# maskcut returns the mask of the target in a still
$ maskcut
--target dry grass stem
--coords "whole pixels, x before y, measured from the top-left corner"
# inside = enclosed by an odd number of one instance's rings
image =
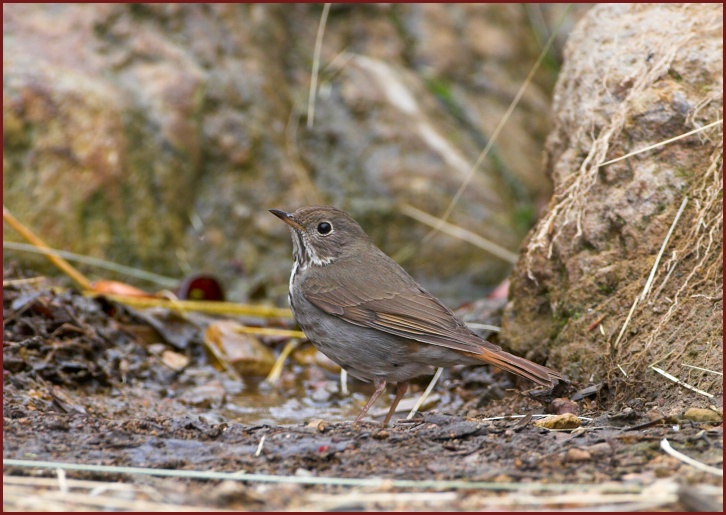
[[[299,338],[297,339],[305,338],[305,334],[301,331],[261,327],[237,326],[234,329],[235,332],[243,334],[251,334],[265,336],[274,336],[294,338]]]
[[[645,299],[650,289],[664,251],[670,239],[675,227],[683,212],[688,202],[688,197],[684,197],[680,207],[676,215],[664,240],[648,278],[645,286],[640,296],[635,299],[628,315],[612,347],[613,350],[617,350],[622,337],[629,323],[638,304]]]
[[[291,339],[284,347],[265,380],[269,383],[274,384],[279,380],[286,360],[289,356],[301,343],[299,339]]]
[[[529,414],[527,415],[518,415],[500,416],[481,419],[478,419],[478,421],[489,421],[511,419],[519,419],[524,418],[528,416],[540,418],[545,418],[553,415],[547,414]],[[588,417],[578,416],[577,418],[581,420],[588,422],[594,420]]]
[[[9,280],[3,280],[3,288],[8,287],[12,287],[28,285],[37,285],[44,282],[48,280],[48,278],[43,276],[29,278]]]
[[[65,470],[61,469],[56,469],[57,477],[57,481],[59,492],[66,495],[69,491]]]
[[[81,511],[83,507],[87,509],[127,511],[155,511],[184,512],[199,512],[199,507],[139,500],[129,500],[113,497],[71,492],[66,494],[55,491],[48,491],[40,492],[21,487],[3,487],[3,504],[10,504],[14,507],[32,511]],[[203,511],[218,511],[205,506]]]
[[[584,483],[580,484],[568,483],[522,483],[516,482],[506,483],[460,480],[420,480],[365,478],[326,477],[310,476],[285,476],[264,474],[185,470],[186,469],[162,469],[55,462],[11,459],[3,459],[3,467],[10,467],[75,470],[102,473],[157,476],[162,477],[179,477],[193,479],[233,480],[256,483],[317,485],[380,488],[402,488],[423,489],[436,488],[441,489],[503,491],[575,491],[579,492],[604,491],[615,493],[639,492],[641,488],[628,485],[623,485]]]
[[[646,284],[640,297],[640,302],[644,301],[648,294],[661,259],[667,245],[672,235],[677,223],[681,216],[688,202],[688,197],[686,196],[683,200],[664,240],[655,262],[652,268],[649,276],[646,282]]]
[[[661,448],[668,454],[673,457],[702,471],[721,477],[723,477],[723,470],[700,462],[691,458],[680,452],[672,448],[667,439],[663,439],[660,444]]]
[[[437,383],[443,371],[443,368],[439,367],[436,371],[432,379],[425,390],[409,413],[405,419],[412,419],[424,403],[426,399],[430,394],[433,389]]]
[[[148,485],[138,485],[129,483],[94,481],[65,478],[65,471],[62,471],[64,479],[59,491],[59,478],[9,476],[3,474],[3,500],[6,511],[21,509],[43,511],[85,511],[97,509],[102,510],[113,509],[131,511],[197,511],[198,507],[164,503],[158,500],[164,497]],[[150,501],[138,497],[152,497]]]
[[[341,366],[340,375],[340,386],[341,394],[345,395],[349,395],[350,393],[347,386],[347,371],[343,368]]]
[[[82,273],[61,257],[52,253],[50,247],[41,239],[15,218],[9,210],[3,204],[3,220],[16,230],[24,238],[46,254],[49,260],[57,267],[71,278],[77,285],[83,289],[90,289],[90,282]]]
[[[567,494],[539,496],[520,494],[497,497],[488,497],[477,499],[476,504],[480,506],[492,507],[499,506],[511,508],[518,506],[527,506],[533,508],[539,506],[561,506],[565,505],[570,507],[585,506],[596,508],[600,505],[610,505],[617,511],[623,510],[623,505],[634,504],[651,508],[671,504],[677,501],[677,483],[670,481],[670,488],[662,488],[657,492],[650,488],[645,488],[642,492],[634,493],[581,492],[573,494]]]
[[[720,172],[722,161],[722,149],[719,148],[713,153],[710,166],[702,178],[700,187],[693,192],[697,201],[695,218],[696,222],[677,251],[678,255],[686,255],[695,252],[698,261],[691,269],[679,287],[674,296],[673,301],[645,342],[643,352],[659,337],[664,328],[668,326],[677,309],[681,306],[680,298],[686,292],[688,287],[695,288],[690,282],[697,276],[702,284],[712,275],[716,274],[722,263],[721,259],[713,260],[712,265],[704,271],[704,266],[708,261],[714,248],[718,245],[716,235],[723,231],[723,213],[722,204],[723,178]]]
[[[567,494],[545,495],[534,495],[520,492],[499,496],[484,496],[480,494],[469,497],[466,502],[467,507],[472,510],[504,508],[511,509],[522,506],[532,509],[539,507],[557,507],[566,506],[570,507],[587,506],[598,511],[608,508],[614,511],[622,511],[626,508],[643,509],[650,509],[674,503],[678,500],[678,484],[670,479],[660,481],[631,493],[610,492],[599,490],[586,491]],[[395,510],[413,505],[440,505],[448,503],[455,499],[454,492],[411,493],[407,492],[375,492],[358,491],[345,494],[312,494],[309,498],[310,503],[301,510],[319,511],[336,511],[356,509],[369,509],[383,508]]]
[[[600,167],[605,166],[647,151],[663,146],[689,136],[699,133],[723,123],[723,120],[718,120],[705,126],[701,127],[680,135],[654,144],[629,153],[617,158],[604,162],[599,165]]]
[[[257,305],[249,305],[229,302],[174,300],[155,298],[133,297],[107,294],[103,296],[113,300],[137,308],[161,307],[177,311],[182,313],[190,311],[217,314],[222,314],[244,316],[257,316],[265,318],[292,318],[292,312],[288,309]],[[94,296],[99,294],[88,290],[87,295]]]
[[[76,253],[49,248],[39,248],[35,246],[22,243],[3,241],[3,248],[25,252],[48,255],[54,255],[73,261],[123,274],[144,280],[150,281],[169,288],[174,288],[179,284],[179,280],[150,272],[101,259],[77,254]]]
[[[486,330],[494,332],[501,332],[501,327],[487,324],[479,323],[473,323],[467,322],[466,324],[470,329]]]
[[[75,489],[83,488],[91,490],[97,489],[123,491],[135,490],[138,486],[128,483],[110,482],[74,479],[67,479],[68,488]],[[57,486],[57,478],[43,477],[33,477],[19,476],[3,475],[3,485],[26,486],[36,488],[44,487],[53,488]]]
[[[680,380],[674,376],[657,367],[651,365],[650,369],[651,368],[668,379],[690,390],[705,396],[713,399],[714,395],[694,387]]]
[[[618,348],[621,339],[630,321],[637,306],[639,301],[639,297],[636,297],[633,303],[624,323],[611,349],[611,354],[615,352]]]
[[[413,504],[419,506],[423,504],[427,506],[434,505],[445,505],[455,502],[458,497],[457,492],[404,492],[400,493],[376,492],[366,492],[362,491],[343,494],[311,494],[308,498],[309,503],[298,508],[302,511],[350,511],[362,506],[374,507],[370,505],[382,505],[389,506],[393,505],[406,506]]]
[[[667,267],[668,272],[667,273],[654,295],[655,297],[659,297],[661,293],[671,276],[676,267],[678,266],[677,254],[674,250],[674,255],[669,263]]]
[[[341,52],[336,55],[330,63],[324,68],[323,72],[326,76],[327,80],[331,80],[355,57],[355,53],[348,52],[348,47],[345,47]]]
[[[682,364],[682,366],[694,369],[703,371],[714,374],[723,376],[722,372],[715,371],[708,369],[700,367],[687,364]]]
[[[443,230],[444,224],[448,219],[478,169],[484,161],[497,140],[501,131],[508,121],[510,117],[533,78],[547,54],[552,44],[559,33],[569,11],[569,5],[564,10],[557,27],[550,36],[506,111],[500,120],[474,165],[470,168],[456,193],[451,200],[443,215],[440,218],[437,224],[422,240],[424,242],[428,241],[436,232]]]
[[[513,264],[517,261],[518,255],[476,234],[461,227],[451,224],[422,211],[408,204],[404,204],[400,207],[402,213],[418,221],[435,228],[437,230],[454,237],[471,243],[478,247],[503,260]]]
[[[267,435],[262,435],[258,446],[255,453],[255,457],[259,457],[261,455],[266,436]]]
[[[316,38],[313,60],[313,66],[311,76],[311,82],[308,105],[308,110],[307,127],[312,129],[313,125],[315,106],[315,98],[317,91],[317,84],[320,61],[320,57],[324,32],[331,4],[329,3],[325,3],[323,8]]]

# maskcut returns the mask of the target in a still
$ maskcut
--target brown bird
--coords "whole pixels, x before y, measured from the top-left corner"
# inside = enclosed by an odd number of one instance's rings
[[[543,386],[553,387],[563,377],[560,373],[504,351],[498,346],[484,340],[469,329],[464,321],[423,288],[402,268],[376,246],[356,221],[343,211],[329,206],[308,206],[291,213],[275,209],[269,211],[289,225],[292,238],[294,262],[290,279],[288,300],[296,321],[314,345],[323,353],[355,377],[374,384],[375,391],[357,418],[358,423],[389,383],[397,383],[397,393],[383,424],[387,425],[398,403],[407,390],[409,379],[432,373],[436,367],[450,367],[455,365],[489,363]]]

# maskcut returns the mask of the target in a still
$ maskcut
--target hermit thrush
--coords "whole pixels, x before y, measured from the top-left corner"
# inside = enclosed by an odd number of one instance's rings
[[[364,381],[374,383],[375,391],[355,421],[361,420],[389,382],[397,383],[397,393],[383,424],[389,421],[412,378],[433,372],[436,367],[448,367],[461,364],[489,363],[545,386],[553,387],[562,377],[560,373],[504,351],[473,333],[460,318],[422,287],[396,263],[375,245],[356,221],[343,211],[327,206],[308,206],[291,213],[273,209],[269,210],[289,225],[292,237],[294,262],[289,284],[288,300],[296,321],[316,347],[352,375]]]

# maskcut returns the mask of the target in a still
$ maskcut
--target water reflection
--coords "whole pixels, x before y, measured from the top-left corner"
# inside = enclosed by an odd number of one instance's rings
[[[233,421],[249,425],[295,425],[317,419],[323,419],[328,422],[348,422],[354,420],[367,399],[364,393],[356,392],[346,396],[338,394],[327,396],[325,401],[315,401],[310,391],[305,391],[301,386],[300,391],[295,394],[275,390],[246,392],[235,396],[228,396],[226,405],[218,411],[221,416]]]

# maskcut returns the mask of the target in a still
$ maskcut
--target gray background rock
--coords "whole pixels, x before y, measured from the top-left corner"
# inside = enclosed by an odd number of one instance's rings
[[[306,128],[306,109],[315,38],[323,7],[318,5],[109,4],[4,5],[4,142],[3,181],[5,206],[53,246],[176,277],[204,269],[219,275],[235,300],[264,297],[283,300],[290,266],[290,244],[284,227],[266,211],[269,206],[291,210],[317,200],[349,210],[385,251],[394,255],[409,250],[403,265],[435,292],[452,301],[479,297],[506,275],[512,266],[464,242],[439,234],[424,248],[414,247],[429,229],[399,212],[403,201],[435,215],[441,214],[496,126],[565,8],[559,5],[508,5],[440,4],[332,6],[324,36],[314,128]],[[515,251],[551,192],[548,180],[541,174],[540,150],[549,126],[549,97],[557,72],[557,49],[586,6],[570,10],[554,50],[528,89],[490,156],[470,185],[450,220]],[[6,229],[5,239],[18,238]]]

